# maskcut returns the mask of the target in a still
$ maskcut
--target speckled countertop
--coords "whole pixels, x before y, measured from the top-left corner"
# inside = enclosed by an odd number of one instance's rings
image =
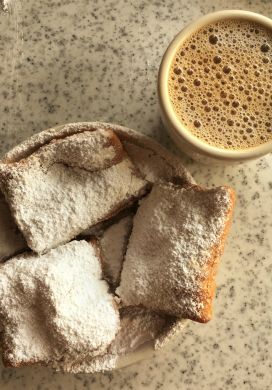
[[[156,94],[156,78],[160,59],[170,40],[184,25],[201,15],[216,10],[228,8],[238,8],[256,11],[272,17],[272,1],[196,0],[139,1],[117,0],[64,0],[22,1],[10,0],[11,15],[0,13],[0,51],[1,55],[0,72],[0,154],[19,141],[36,132],[55,124],[74,121],[102,120],[122,124],[152,136],[167,146],[173,149],[159,118]],[[207,185],[230,184],[236,189],[238,197],[234,224],[219,272],[217,296],[213,321],[205,325],[190,323],[186,330],[165,350],[151,359],[112,373],[92,375],[67,375],[55,374],[45,368],[27,368],[15,370],[1,368],[0,390],[23,389],[31,390],[60,389],[66,390],[97,389],[179,389],[183,390],[238,389],[271,389],[272,383],[272,154],[261,159],[242,165],[219,168],[202,166],[182,156],[184,163],[198,182]]]

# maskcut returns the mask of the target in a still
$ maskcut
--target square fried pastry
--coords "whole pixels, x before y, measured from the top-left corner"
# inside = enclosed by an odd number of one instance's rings
[[[108,291],[109,286],[102,278],[101,264],[96,254],[95,244],[81,240],[72,242],[51,250],[47,254],[39,255],[30,252],[26,252],[13,258],[0,266],[0,324],[1,330],[0,341],[5,365],[15,367],[37,363],[50,364],[81,359],[86,355],[93,357],[105,353],[119,329],[120,321],[117,304],[113,296]]]
[[[112,130],[102,129],[91,131],[85,131],[61,139],[53,140],[19,161],[11,163],[0,162],[0,185],[7,201],[16,223],[23,234],[29,247],[37,253],[43,253],[52,248],[69,241],[86,229],[114,215],[140,197],[145,193],[147,182],[143,180],[139,173],[124,151],[121,142]]]
[[[227,187],[220,187],[212,189],[205,189],[195,186],[187,189],[169,184],[159,184],[154,186],[151,192],[141,203],[133,222],[133,228],[123,266],[120,285],[116,293],[121,297],[123,306],[141,305],[152,310],[181,318],[185,318],[200,322],[207,322],[212,317],[212,302],[215,292],[215,279],[218,263],[230,225],[231,217],[234,204],[234,191]]]

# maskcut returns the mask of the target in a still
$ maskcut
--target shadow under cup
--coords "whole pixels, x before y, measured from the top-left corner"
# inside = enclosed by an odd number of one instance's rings
[[[264,155],[272,151],[272,139],[267,142],[243,149],[225,149],[222,147],[217,147],[203,141],[192,133],[178,117],[171,102],[169,94],[169,77],[171,68],[174,58],[181,47],[191,36],[204,27],[208,25],[226,20],[242,20],[257,24],[272,32],[272,20],[262,15],[246,11],[231,10],[229,11],[220,11],[206,15],[184,28],[174,39],[170,44],[163,56],[159,71],[158,80],[158,95],[162,120],[171,137],[180,149],[195,160],[205,163],[235,163],[255,159]]]

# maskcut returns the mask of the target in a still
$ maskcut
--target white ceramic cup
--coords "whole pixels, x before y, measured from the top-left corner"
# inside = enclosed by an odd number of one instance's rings
[[[206,25],[225,19],[242,19],[254,22],[264,26],[272,31],[272,20],[262,15],[246,11],[236,10],[226,10],[205,15],[187,26],[172,40],[164,55],[160,66],[158,78],[158,95],[162,119],[171,137],[180,149],[192,158],[205,163],[214,163],[218,162],[229,163],[242,162],[248,160],[255,159],[264,155],[272,151],[272,141],[263,144],[258,146],[240,150],[234,150],[219,148],[208,144],[193,135],[177,117],[175,113],[169,97],[168,88],[168,78],[172,62],[176,53],[182,44],[194,33]]]

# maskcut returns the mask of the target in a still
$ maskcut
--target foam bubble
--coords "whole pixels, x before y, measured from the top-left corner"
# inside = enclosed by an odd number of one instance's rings
[[[272,140],[272,119],[271,114],[272,100],[271,89],[272,71],[271,67],[272,57],[272,33],[261,26],[242,20],[229,20],[216,23],[198,31],[183,44],[179,49],[172,65],[169,77],[169,94],[176,114],[192,133],[206,142],[219,147],[233,149],[246,148]]]

